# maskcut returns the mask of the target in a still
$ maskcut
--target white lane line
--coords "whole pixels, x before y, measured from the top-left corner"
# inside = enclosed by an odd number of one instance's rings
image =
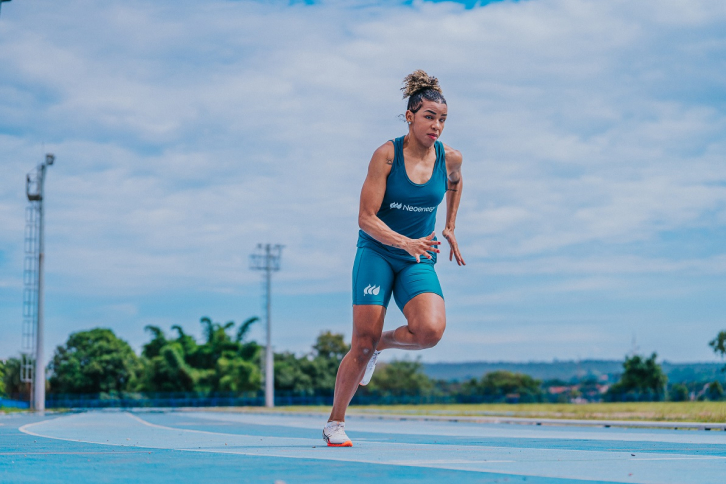
[[[196,431],[190,429],[174,429],[170,427],[163,426],[146,421],[140,418],[132,413],[128,412],[123,412],[123,414],[128,416],[140,423],[144,425],[149,427],[162,429],[167,430],[181,430],[185,432],[189,431]],[[205,433],[212,433],[217,435],[219,434],[214,432],[198,431],[197,429],[196,432]]]
[[[68,452],[58,451],[36,452],[0,452],[0,456],[27,455],[116,455],[127,454],[150,453],[145,450],[114,451],[105,451],[83,452]]]
[[[133,414],[125,411],[124,414],[145,425],[151,427],[171,431],[177,431],[204,434],[218,436],[229,436],[256,437],[243,434],[231,434],[229,433],[179,428],[164,426],[148,422]],[[364,441],[383,446],[390,446],[395,448],[399,448],[403,446],[410,447],[417,447],[430,448],[432,444],[410,443],[399,444],[368,439]],[[478,446],[476,448],[482,450],[504,450],[510,448],[504,447]],[[306,443],[313,439],[303,438],[288,438],[284,438],[285,442],[298,441]],[[436,444],[437,447],[453,447],[460,448],[460,445],[444,444]],[[325,447],[321,437],[320,447]],[[270,438],[267,435],[263,438]],[[355,441],[362,441],[362,439]]]
[[[73,439],[50,437],[43,435],[35,433],[29,429],[34,426],[44,424],[54,420],[56,420],[61,417],[56,417],[56,418],[44,420],[27,424],[20,427],[18,430],[23,433],[34,436],[53,439],[57,440],[72,441],[77,441]],[[72,416],[66,416],[67,419]],[[78,442],[82,442],[79,439]]]
[[[37,433],[29,428],[49,423],[53,420],[64,419],[71,419],[83,416],[85,414],[76,414],[27,424],[19,428],[19,431],[29,435],[44,438],[63,441],[84,443],[125,447],[134,446],[149,448],[189,451],[204,451],[206,450],[178,448],[173,446],[145,445],[138,445],[138,442],[133,444],[130,438],[128,443],[112,443],[109,441],[103,442],[96,440],[86,440],[56,436]],[[217,437],[227,437],[231,439],[240,437],[257,438],[256,436],[250,436],[238,434],[228,434],[201,430],[181,429],[154,424],[146,421],[128,412],[123,412],[116,415],[124,415],[130,417],[137,422],[146,426],[166,431],[178,432],[180,436],[183,433],[205,434]],[[275,439],[286,442],[289,448],[291,442],[300,441],[306,444],[313,441],[312,439],[290,438],[276,438],[264,437],[265,440]],[[209,449],[208,452],[213,452],[230,453],[226,451],[222,452],[223,449]],[[321,437],[319,447],[325,447]],[[244,455],[261,455],[257,453],[250,453]]]
[[[726,456],[688,456],[686,457],[670,457],[638,458],[629,459],[632,461],[660,461],[665,460],[665,461],[688,460],[722,460],[726,459]]]
[[[478,460],[454,459],[428,459],[424,460],[413,460],[391,461],[386,463],[394,465],[419,466],[426,466],[434,464],[479,464],[502,463],[513,463],[517,461],[513,460],[484,460],[486,459]]]

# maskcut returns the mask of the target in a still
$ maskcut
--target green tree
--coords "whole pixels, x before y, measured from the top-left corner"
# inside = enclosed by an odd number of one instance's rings
[[[299,357],[290,352],[275,353],[275,388],[280,391],[307,394],[333,394],[337,370],[341,360],[349,350],[350,346],[344,342],[344,335],[325,331],[318,335],[310,353]]]
[[[252,362],[244,360],[240,356],[236,356],[229,358],[224,356],[218,359],[217,364],[218,383],[216,389],[220,391],[243,392],[254,391],[260,388],[262,381],[261,373],[258,365]]]
[[[143,375],[139,389],[146,391],[163,392],[174,392],[178,391],[187,392],[198,390],[198,384],[202,377],[202,373],[198,370],[191,367],[186,363],[183,345],[176,341],[167,341],[162,332],[153,326],[146,328],[156,336],[151,343],[144,346]],[[162,346],[157,348],[155,344],[163,338],[166,343]],[[155,355],[150,357],[147,355]]]
[[[207,387],[213,391],[250,391],[259,389],[262,379],[259,364],[260,347],[255,343],[244,343],[244,339],[251,325],[260,319],[256,317],[249,318],[241,324],[234,339],[226,332],[233,328],[235,324],[232,320],[224,324],[214,323],[209,317],[204,317],[199,321],[204,325],[205,343],[197,346],[196,351],[189,356],[189,361],[195,363],[197,367],[212,370],[204,381]]]
[[[160,355],[162,349],[168,342],[164,333],[163,330],[156,326],[148,325],[144,329],[148,332],[152,333],[153,337],[151,341],[142,346],[142,356],[148,358],[152,358]]]
[[[0,396],[4,396],[6,395],[5,388],[6,388],[5,381],[5,362],[1,360],[0,361]]]
[[[250,318],[249,318],[242,323],[237,331],[235,341],[238,343],[242,343],[244,340],[252,324],[259,321],[259,317],[255,316]]]
[[[669,391],[669,400],[676,402],[685,401],[689,400],[690,396],[689,394],[689,390],[687,386],[681,383],[672,385]]]
[[[503,370],[498,370],[486,374],[478,381],[474,378],[462,386],[462,394],[483,397],[488,401],[500,401],[511,400],[523,403],[540,401],[542,398],[541,382],[528,375],[520,373],[516,373]]]
[[[721,331],[713,340],[708,343],[712,348],[714,352],[722,358],[726,357],[726,331]],[[721,370],[726,372],[726,366]]]
[[[215,322],[204,316],[200,321],[204,328],[205,343],[199,344],[178,325],[171,326],[178,333],[175,339],[169,338],[160,328],[148,325],[145,329],[153,335],[152,340],[144,346],[142,354],[144,361],[144,375],[140,389],[147,391],[195,391],[199,392],[226,391],[236,392],[257,390],[261,382],[259,363],[260,347],[254,342],[245,343],[244,339],[251,325],[259,319],[256,317],[250,318],[241,325],[234,340],[228,333],[236,324],[231,321],[223,325]]]
[[[257,366],[259,366],[261,359],[262,350],[261,346],[254,341],[249,342],[245,342],[245,339],[252,324],[253,324],[261,320],[257,316],[246,319],[241,325],[237,332],[235,341],[238,345],[238,352],[242,359],[246,361],[251,362]],[[260,381],[261,383],[261,374],[259,374]]]
[[[313,378],[315,372],[312,361],[306,356],[298,358],[294,353],[288,352],[283,352],[274,354],[274,365],[275,389],[284,392],[291,392],[301,394],[313,394],[316,390]]]
[[[313,387],[318,393],[329,394],[333,394],[335,386],[335,382],[338,368],[343,358],[350,351],[350,345],[345,343],[343,334],[326,331],[319,334],[312,348],[312,364],[309,368],[308,373],[311,377]]]
[[[196,341],[191,335],[187,335],[184,331],[182,327],[178,325],[173,325],[170,329],[177,331],[177,336],[176,341],[180,346],[185,356],[193,354],[197,351],[198,346]]]
[[[57,347],[49,366],[51,372],[50,385],[53,393],[95,393],[127,390],[136,378],[140,368],[139,360],[129,344],[116,336],[111,329],[96,328],[91,330],[72,333],[65,345]]]
[[[21,369],[22,359],[30,357],[22,354],[20,358],[11,357],[5,361],[2,379],[5,394],[9,396],[14,395],[29,395],[30,389],[29,384],[21,381]]]
[[[609,399],[640,399],[645,398],[651,400],[662,400],[667,382],[667,377],[662,370],[661,366],[656,362],[657,356],[655,352],[648,358],[644,358],[639,355],[634,355],[626,358],[623,364],[624,371],[619,382],[611,386],[608,390],[607,395]]]
[[[346,344],[344,340],[344,335],[339,333],[333,333],[329,331],[323,331],[317,338],[315,343],[312,348],[314,357],[335,361],[339,363],[350,350],[350,345]]]
[[[706,392],[706,396],[709,400],[714,401],[719,401],[723,399],[724,395],[724,390],[722,386],[719,381],[715,381],[709,384],[708,388]]]
[[[188,360],[195,368],[206,369],[215,369],[218,360],[222,357],[224,353],[233,354],[239,351],[239,343],[233,340],[226,332],[233,327],[235,323],[230,321],[223,325],[219,323],[215,323],[209,317],[203,317],[200,321],[204,328],[203,331],[206,342],[198,346],[194,352],[188,355]]]
[[[379,363],[373,378],[368,386],[369,392],[388,393],[399,395],[418,395],[431,393],[434,387],[434,383],[423,371],[423,365],[420,361],[403,359],[404,360],[394,360],[389,363]]]

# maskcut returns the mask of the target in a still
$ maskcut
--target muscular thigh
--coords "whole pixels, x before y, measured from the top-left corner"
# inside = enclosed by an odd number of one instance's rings
[[[439,337],[444,332],[446,325],[445,304],[443,298],[437,294],[429,292],[422,293],[412,298],[403,309],[404,316],[406,317],[410,330],[414,333],[428,332],[439,333]]]
[[[353,329],[352,344],[366,346],[370,344],[374,349],[377,344],[381,336],[384,324],[386,308],[380,305],[353,305]]]

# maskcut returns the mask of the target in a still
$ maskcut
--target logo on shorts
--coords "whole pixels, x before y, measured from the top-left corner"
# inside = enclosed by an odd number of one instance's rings
[[[369,284],[364,290],[364,295],[378,295],[380,291],[380,286],[373,286]]]

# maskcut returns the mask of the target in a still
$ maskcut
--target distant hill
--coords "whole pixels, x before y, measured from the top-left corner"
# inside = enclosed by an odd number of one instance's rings
[[[424,363],[424,372],[430,377],[435,379],[464,381],[473,378],[478,378],[487,373],[498,370],[503,370],[527,374],[539,380],[559,379],[567,382],[590,376],[613,382],[617,380],[622,372],[622,360],[582,360],[578,361],[529,362],[520,363],[514,362],[474,362],[452,363]],[[724,367],[724,363],[672,363],[664,361],[662,366],[671,383],[690,382],[710,382],[716,380],[724,380],[726,375],[720,370]]]

